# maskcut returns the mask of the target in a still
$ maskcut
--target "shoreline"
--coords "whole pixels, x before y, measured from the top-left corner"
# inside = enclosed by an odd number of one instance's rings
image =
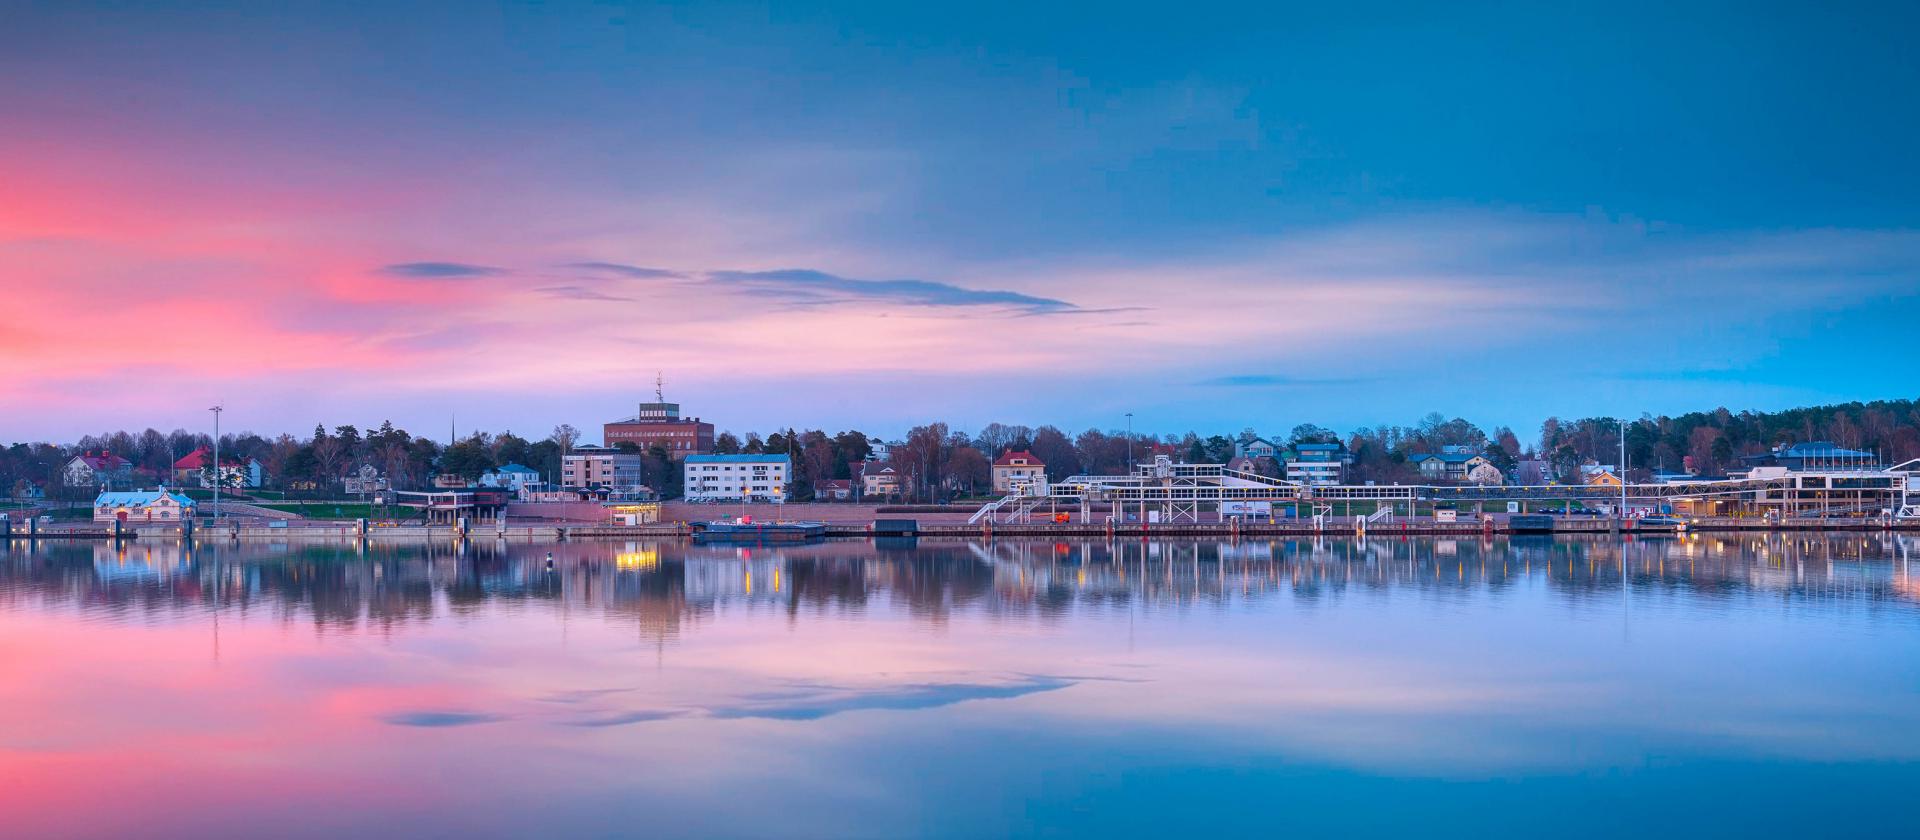
[[[1235,540],[1286,537],[1457,537],[1593,535],[1675,536],[1690,533],[1746,533],[1879,532],[1920,534],[1920,522],[1797,520],[1778,522],[1708,518],[1688,523],[1683,531],[1664,525],[1641,527],[1635,520],[1583,519],[1555,520],[1552,530],[1515,530],[1502,521],[1450,523],[1429,522],[1366,523],[1349,519],[1324,524],[1163,523],[923,524],[909,530],[875,530],[870,524],[828,523],[826,538],[920,538],[965,540],[1075,538],[1141,539],[1174,538]],[[503,540],[529,542],[610,541],[645,539],[691,540],[693,530],[688,523],[625,526],[593,523],[479,524],[463,529],[454,524],[361,527],[354,521],[313,521],[279,528],[256,524],[202,525],[188,533],[178,526],[130,526],[116,534],[112,528],[99,525],[27,533],[17,530],[0,537],[10,541],[210,540],[307,542],[366,541]]]

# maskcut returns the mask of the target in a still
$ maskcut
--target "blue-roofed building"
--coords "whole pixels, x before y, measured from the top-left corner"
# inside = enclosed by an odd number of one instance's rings
[[[538,471],[518,463],[511,463],[496,468],[481,476],[478,482],[481,486],[508,489],[517,493],[530,485],[538,485],[542,480]]]
[[[698,502],[751,501],[786,502],[792,471],[791,459],[785,454],[738,454],[734,455],[689,455],[684,460],[684,494],[687,501]]]
[[[162,489],[147,491],[126,491],[104,492],[98,495],[93,505],[93,522],[104,523],[117,521],[132,524],[177,522],[190,516],[195,506],[194,500],[183,495]]]
[[[1839,446],[1827,440],[1778,446],[1768,452],[1741,458],[1750,467],[1784,467],[1792,471],[1878,470],[1880,461],[1876,453]]]

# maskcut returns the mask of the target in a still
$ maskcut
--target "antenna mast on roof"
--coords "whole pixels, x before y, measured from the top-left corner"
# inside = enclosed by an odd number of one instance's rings
[[[664,383],[663,372],[656,371],[656,402],[664,403],[663,389]]]

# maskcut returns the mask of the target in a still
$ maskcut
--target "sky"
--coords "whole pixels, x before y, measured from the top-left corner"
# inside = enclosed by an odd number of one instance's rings
[[[1411,423],[1431,410],[1531,433],[1545,416],[1640,415],[1918,397],[1910,368],[1920,304],[1920,57],[1904,38],[1920,19],[1915,7],[1752,3],[1126,5],[1122,4],[320,4],[0,3],[0,440],[72,440],[101,430],[210,426],[207,406],[224,404],[223,430],[304,432],[317,423],[546,432],[561,422],[589,430],[630,413],[664,375],[667,398],[724,429],[857,428],[890,437],[926,421],[1124,428],[1158,433]]]

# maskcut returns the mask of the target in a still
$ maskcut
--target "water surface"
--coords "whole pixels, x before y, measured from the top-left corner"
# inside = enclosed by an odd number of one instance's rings
[[[0,804],[8,837],[801,836],[805,837],[1504,834],[1899,835],[1920,773],[1920,581],[1908,576],[1914,538],[1835,536],[1373,541],[865,543],[746,549],[634,544],[353,546],[16,543],[0,554]]]

